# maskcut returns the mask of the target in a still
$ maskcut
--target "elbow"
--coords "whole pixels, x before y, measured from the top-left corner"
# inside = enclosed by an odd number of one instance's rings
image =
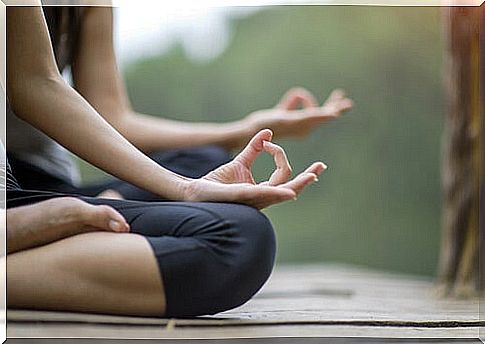
[[[30,118],[35,115],[36,109],[38,109],[42,102],[52,98],[48,97],[49,93],[53,95],[58,94],[59,90],[66,86],[65,82],[59,73],[51,73],[47,75],[30,75],[26,76],[22,75],[18,75],[12,80],[7,80],[7,96],[10,107],[18,117],[29,122]]]

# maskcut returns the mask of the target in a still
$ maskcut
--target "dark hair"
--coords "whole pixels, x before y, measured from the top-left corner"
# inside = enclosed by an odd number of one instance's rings
[[[76,6],[44,6],[43,9],[46,20],[49,30],[50,37],[52,44],[58,67],[61,72],[67,66],[72,64],[74,59],[78,43],[80,27],[81,24],[83,8]]]

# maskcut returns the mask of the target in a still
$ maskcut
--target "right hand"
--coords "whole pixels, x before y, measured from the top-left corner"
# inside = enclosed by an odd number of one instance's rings
[[[338,118],[344,113],[352,109],[353,105],[353,101],[347,97],[344,91],[339,89],[333,90],[325,102],[320,106],[312,93],[303,88],[299,87],[291,89],[285,94],[274,108],[256,111],[247,116],[243,121],[243,128],[250,128],[254,133],[264,128],[270,128],[274,133],[275,137],[280,138],[298,137],[302,138],[308,136],[311,132],[319,127],[323,124]]]
[[[52,229],[57,228],[61,232],[66,231],[72,234],[77,234],[94,231],[129,232],[130,228],[123,216],[113,208],[107,205],[92,205],[87,203],[80,199],[72,197],[55,198],[32,205],[30,211],[38,211],[40,216],[39,219],[39,226],[44,224]],[[45,223],[42,221],[45,216]]]
[[[273,133],[268,128],[256,134],[245,148],[230,162],[220,167],[201,178],[190,181],[185,193],[185,201],[208,201],[242,203],[260,209],[289,200],[295,199],[304,188],[318,180],[317,177],[327,168],[323,162],[315,162],[304,171],[290,181],[291,169],[283,148],[271,142]],[[251,169],[255,160],[264,150],[273,156],[276,164],[276,168],[269,180],[258,184],[254,180]]]
[[[121,233],[129,232],[130,228],[123,216],[114,209],[106,205],[91,205],[78,198],[70,197],[59,197],[32,204],[8,209],[7,213],[8,231],[7,254],[47,244],[68,237],[84,233],[96,231],[105,231]]]

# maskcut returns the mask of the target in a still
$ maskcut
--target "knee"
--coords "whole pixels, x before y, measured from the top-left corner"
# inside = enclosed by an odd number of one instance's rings
[[[240,205],[231,205],[234,209],[234,217],[229,221],[235,230],[235,240],[237,244],[228,256],[226,262],[227,268],[224,273],[219,294],[219,308],[217,312],[228,310],[239,306],[245,303],[260,290],[269,277],[272,271],[275,259],[276,251],[276,242],[273,228],[267,217],[256,209]]]
[[[213,314],[228,310],[244,304],[261,288],[270,276],[275,259],[276,247],[275,235],[270,221],[260,211],[243,205],[219,203],[201,203],[193,204],[187,203],[183,208],[190,207],[190,216],[181,223],[168,224],[178,229],[168,234],[172,237],[152,238],[152,241],[160,241],[161,255],[159,261],[161,268],[167,300],[167,316],[193,316]],[[178,254],[167,254],[167,246],[170,242],[170,252],[176,250]],[[159,223],[155,227],[163,224]]]

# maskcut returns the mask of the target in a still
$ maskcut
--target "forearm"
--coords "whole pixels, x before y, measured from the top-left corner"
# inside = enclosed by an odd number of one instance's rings
[[[7,11],[7,53],[8,66],[7,91],[11,106],[16,115],[54,139],[71,151],[99,168],[139,187],[169,199],[180,200],[184,198],[184,187],[187,183],[187,179],[162,168],[138,150],[103,119],[90,104],[65,82],[57,70],[45,20],[39,6],[22,8],[10,7]]]
[[[55,226],[56,219],[52,218],[50,223],[46,224],[44,220],[45,216],[34,208],[38,205],[29,205],[6,210],[7,218],[7,254],[9,254],[47,244],[51,242],[65,238],[74,234],[70,229],[62,226]]]
[[[76,89],[106,120],[134,145],[143,151],[147,152],[211,144],[219,145],[229,149],[238,148],[246,143],[255,132],[249,132],[240,122],[226,123],[191,123],[165,119],[158,117],[135,113],[132,109],[117,65],[113,45],[113,14],[111,9],[105,8],[91,8],[85,12],[79,36],[78,46],[72,70],[74,84]]]
[[[143,151],[148,152],[213,144],[221,146],[229,150],[237,149],[245,145],[256,132],[246,125],[244,121],[237,121],[225,123],[207,123],[185,122],[167,119],[128,111],[125,115],[118,117],[117,121],[112,123],[115,128],[127,139],[137,147]]]
[[[115,130],[81,97],[59,77],[44,78],[33,78],[19,87],[20,91],[13,95],[17,115],[56,140],[77,155],[103,170],[140,187],[169,199],[182,199],[184,178],[162,168],[144,155]]]

